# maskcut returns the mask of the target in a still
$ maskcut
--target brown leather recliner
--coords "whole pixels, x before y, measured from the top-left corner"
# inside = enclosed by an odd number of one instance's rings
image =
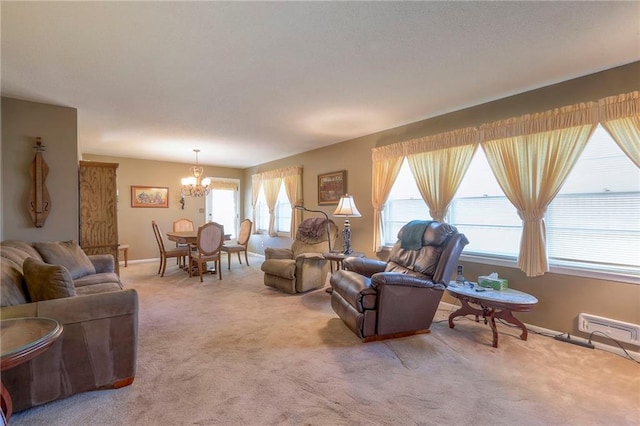
[[[445,289],[455,271],[460,254],[468,241],[464,234],[459,233],[454,226],[436,221],[412,221],[399,231],[398,240],[392,248],[388,262],[368,258],[350,257],[344,260],[344,269],[333,273],[330,279],[332,288],[331,305],[334,310],[350,329],[364,341],[370,341],[428,332]]]

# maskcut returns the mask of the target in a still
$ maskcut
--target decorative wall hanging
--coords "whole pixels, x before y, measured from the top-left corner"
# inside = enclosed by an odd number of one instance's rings
[[[168,208],[168,187],[135,186],[131,186],[131,207],[136,208]]]
[[[323,174],[318,174],[318,205],[337,205],[339,200],[346,193],[346,171],[345,170]]]
[[[36,152],[35,157],[30,166],[30,174],[32,178],[32,184],[30,190],[27,206],[33,222],[37,228],[43,227],[51,208],[51,201],[49,193],[45,183],[46,178],[48,174],[49,168],[43,158],[41,153],[46,149],[42,144],[42,139],[36,136],[36,145],[34,148]]]

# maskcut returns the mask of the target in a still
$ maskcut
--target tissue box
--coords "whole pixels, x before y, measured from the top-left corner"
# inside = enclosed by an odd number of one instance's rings
[[[500,278],[493,278],[486,276],[479,276],[477,281],[478,285],[482,287],[491,288],[495,290],[504,290],[508,288],[508,280]]]

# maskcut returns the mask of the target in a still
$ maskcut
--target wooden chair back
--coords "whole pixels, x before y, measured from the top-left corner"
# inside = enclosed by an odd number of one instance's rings
[[[165,253],[165,250],[163,238],[158,226],[157,222],[153,220],[152,222],[152,226],[154,233],[155,238],[159,248],[161,256]]]
[[[191,231],[195,230],[193,221],[190,220],[185,218],[181,218],[176,220],[173,222],[173,231],[176,232]]]
[[[241,222],[239,235],[237,240],[237,244],[242,245],[246,247],[250,238],[251,234],[252,226],[252,222],[250,219],[246,219]]]
[[[202,225],[198,228],[197,243],[197,248],[201,255],[207,257],[215,255],[217,252],[219,255],[224,239],[224,226],[213,221]]]

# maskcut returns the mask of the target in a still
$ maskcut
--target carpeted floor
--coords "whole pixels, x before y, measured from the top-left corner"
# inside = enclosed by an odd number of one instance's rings
[[[330,296],[321,289],[301,295],[285,295],[262,285],[261,257],[251,256],[251,268],[233,262],[231,271],[223,270],[223,281],[210,274],[203,283],[172,266],[163,279],[156,275],[157,263],[137,263],[121,269],[124,285],[137,289],[140,297],[138,362],[136,379],[131,386],[116,390],[89,392],[17,413],[11,418],[11,425],[416,425],[640,425],[640,365],[611,353],[569,345],[530,332],[529,341],[520,341],[518,331],[499,324],[499,348],[491,347],[491,330],[485,325],[461,318],[451,330],[445,321],[433,324],[431,334],[364,344],[346,328],[330,307]],[[441,309],[435,320],[445,320],[450,312]]]

